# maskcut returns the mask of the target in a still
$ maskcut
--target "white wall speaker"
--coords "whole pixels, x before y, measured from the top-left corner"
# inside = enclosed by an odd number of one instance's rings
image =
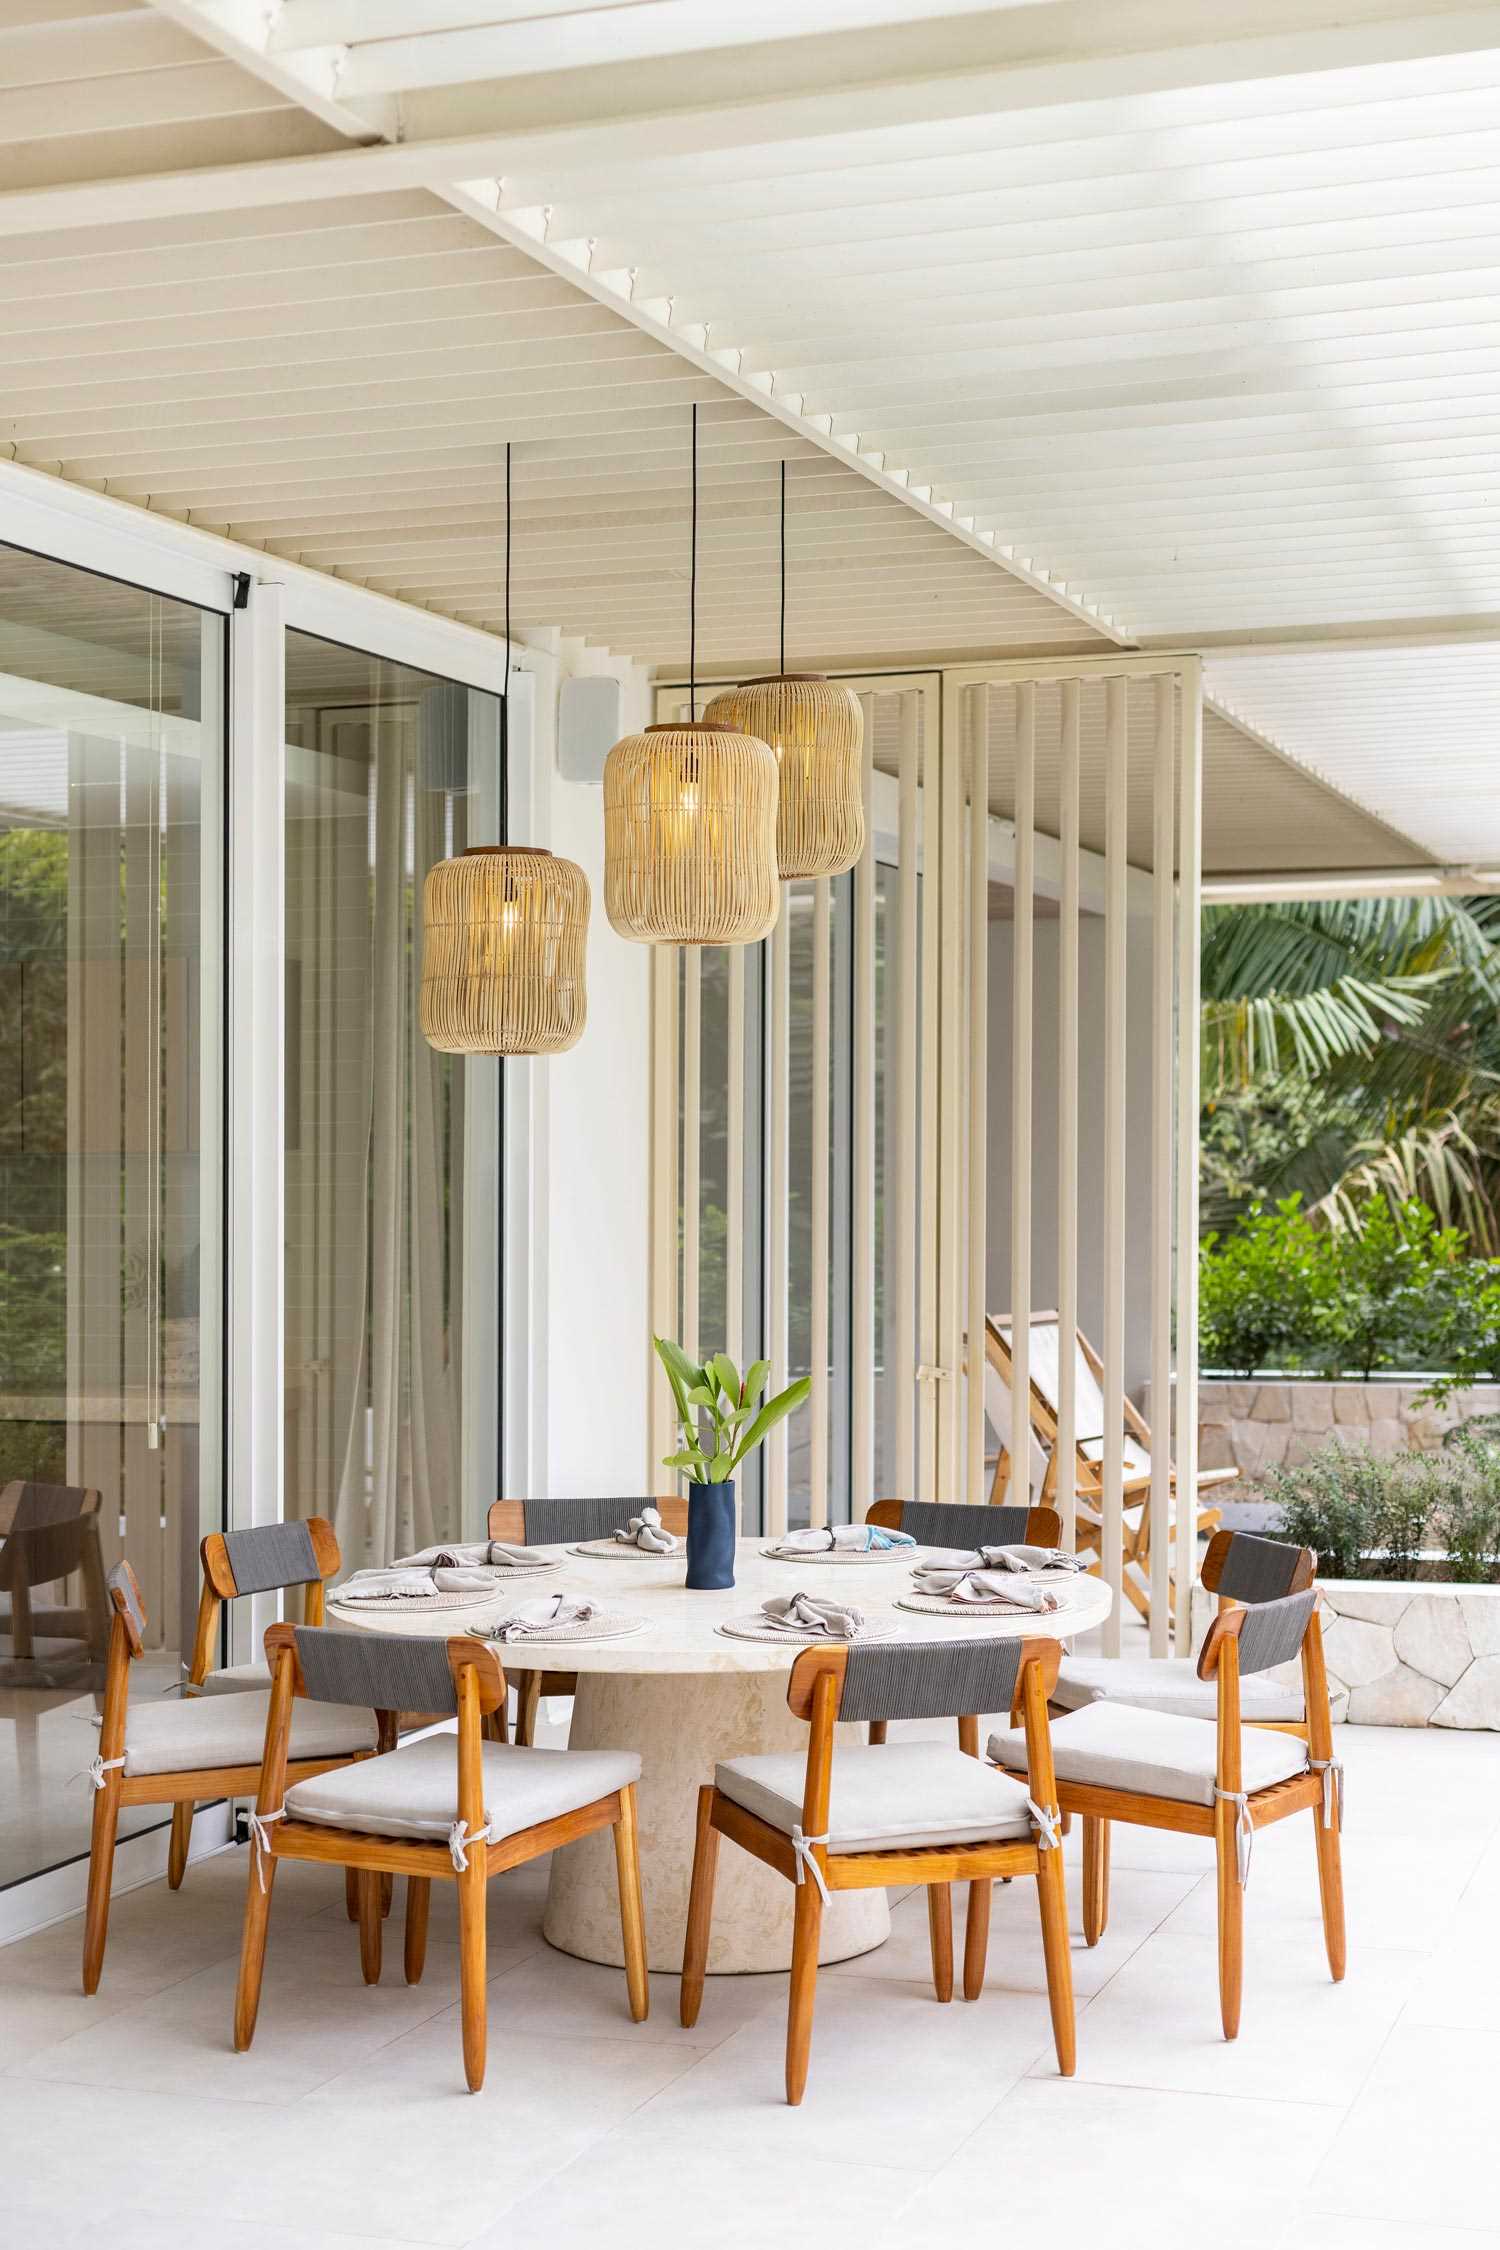
[[[558,771],[565,780],[600,785],[607,755],[621,734],[621,683],[603,675],[565,678],[560,691],[558,731]]]

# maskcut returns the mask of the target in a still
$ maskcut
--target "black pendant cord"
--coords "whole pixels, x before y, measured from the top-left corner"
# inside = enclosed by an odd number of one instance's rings
[[[779,671],[784,678],[786,669],[786,608],[787,586],[786,505],[786,463],[784,457],[780,464],[780,595],[779,618]]]
[[[698,515],[698,406],[695,401],[691,410],[691,481],[690,589],[690,723],[696,723],[696,614]]]
[[[508,842],[509,779],[509,706],[511,659],[511,588],[512,518],[511,443],[507,440],[505,457],[504,632],[504,671],[501,701],[500,750],[500,841]]]

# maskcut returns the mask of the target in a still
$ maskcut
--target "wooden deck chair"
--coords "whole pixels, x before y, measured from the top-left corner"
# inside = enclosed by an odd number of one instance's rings
[[[101,1664],[105,1658],[112,1620],[99,1537],[101,1497],[97,1489],[15,1480],[0,1490],[0,1595],[6,1596],[12,1656],[17,1662],[34,1662],[36,1637],[81,1643],[84,1653]],[[39,1609],[33,1599],[37,1590],[57,1586],[76,1575],[80,1601]]]
[[[1105,1413],[1102,1360],[1080,1329],[1075,1332],[1075,1466],[1078,1524],[1089,1538],[1079,1551],[1100,1553]],[[1122,1400],[1124,1483],[1122,1585],[1127,1598],[1142,1616],[1149,1619],[1149,1493],[1152,1465],[1150,1427],[1128,1396]],[[1050,1504],[1057,1488],[1061,1355],[1060,1321],[1055,1311],[1033,1311],[1030,1326],[1031,1426],[1049,1455],[1040,1497]],[[1012,1369],[1009,1315],[990,1315],[986,1321],[987,1360],[998,1366],[1008,1390]],[[1196,1495],[1238,1476],[1234,1468],[1199,1471]],[[1218,1509],[1198,1507],[1195,1526],[1198,1536],[1209,1535],[1221,1523]],[[1170,1474],[1170,1495],[1177,1497],[1175,1467]]]

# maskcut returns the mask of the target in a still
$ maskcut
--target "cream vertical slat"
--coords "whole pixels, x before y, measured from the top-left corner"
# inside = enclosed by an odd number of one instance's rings
[[[1106,680],[1106,766],[1105,1091],[1103,1383],[1104,1442],[1102,1508],[1102,1571],[1116,1598],[1102,1634],[1105,1655],[1119,1654],[1121,1633],[1124,1352],[1124,1260],[1126,1161],[1126,846],[1128,718],[1126,680],[1118,675]]]
[[[810,1239],[811,1243],[809,1360],[813,1387],[809,1407],[810,1481],[810,1524],[825,1525],[828,1518],[829,1422],[829,1242],[831,1129],[831,1033],[832,901],[830,880],[825,877],[814,882],[812,1033]]]
[[[967,689],[951,690],[945,677],[942,701],[942,749],[938,772],[940,809],[940,959],[934,966],[940,1018],[938,1037],[939,1056],[937,1170],[938,1205],[936,1366],[941,1372],[934,1390],[937,1429],[936,1484],[930,1497],[953,1500],[964,1491],[959,1446],[962,1429],[958,1376],[962,1361],[963,1269],[963,1045],[965,1033],[963,950],[965,937],[963,828],[966,788],[963,725],[971,699]]]
[[[1175,682],[1165,675],[1155,682],[1153,785],[1151,1207],[1151,1330],[1150,1349],[1152,1417],[1157,1436],[1151,1450],[1150,1525],[1150,1646],[1153,1657],[1167,1657],[1170,1637],[1170,1412],[1173,1207],[1175,902],[1174,864],[1175,760]]]
[[[788,1210],[789,1172],[788,1110],[789,1106],[790,925],[788,892],[782,885],[779,915],[769,941],[768,1046],[769,1077],[768,1228],[768,1349],[772,1389],[787,1382],[789,1247]],[[766,1528],[773,1536],[787,1529],[788,1431],[784,1420],[766,1441]]]
[[[969,1107],[968,1112],[968,1252],[965,1392],[967,1496],[971,1503],[981,1503],[986,1495],[984,1450],[987,1283],[989,832],[988,691],[974,691],[969,751],[968,1022]]]
[[[725,1280],[725,1350],[738,1369],[744,1370],[744,1272],[745,1010],[747,947],[735,946],[727,950],[726,1189]]]
[[[1080,841],[1079,784],[1082,691],[1076,678],[1061,682],[1060,739],[1060,857],[1058,1031],[1058,1135],[1057,1290],[1060,1341],[1056,1497],[1065,1548],[1076,1548],[1076,1362],[1078,1235],[1078,1136]]]
[[[675,1339],[679,1325],[678,1264],[678,1137],[679,1091],[677,1060],[679,957],[676,947],[663,946],[652,948],[652,1022],[653,1026],[651,1276],[652,1333]],[[652,1491],[663,1476],[662,1458],[678,1449],[668,1384],[653,1352],[648,1357],[649,1394],[647,1489]]]
[[[875,854],[872,809],[875,697],[867,692],[860,697],[864,725],[862,785],[866,846],[853,872],[852,927],[852,1096],[850,1492],[851,1519],[861,1521],[874,1493],[875,1383],[874,1287],[875,1283]]]
[[[682,1082],[681,1115],[682,1216],[681,1227],[682,1259],[682,1345],[688,1357],[696,1363],[700,1353],[701,1118],[702,1067],[702,956],[697,945],[682,948]]]
[[[1190,1646],[1190,1598],[1194,1574],[1198,1437],[1198,1228],[1200,1097],[1200,982],[1202,715],[1201,663],[1194,657],[1183,661],[1179,678],[1180,722],[1178,873],[1177,1194],[1175,1460],[1178,1493],[1175,1626],[1176,1648],[1185,1654]],[[1156,1428],[1161,1429],[1167,1415],[1156,1408]]]
[[[942,754],[938,735],[947,713],[943,708],[938,729],[931,725],[931,712],[924,714],[922,775],[921,991],[919,1104],[922,1189],[916,1203],[918,1230],[917,1308],[917,1498],[929,1501],[937,1498],[940,1332],[938,1288],[939,1242],[939,1181],[942,1159],[940,1128],[942,915]],[[941,702],[947,706],[947,681]]]
[[[1012,1354],[1012,1499],[1020,1505],[1030,1497],[1030,1363],[1033,1025],[1034,1017],[1034,921],[1036,684],[1025,680],[1015,689],[1015,758],[1014,803],[1015,837],[1012,1013],[1011,1122],[1011,1246],[1010,1299]]]
[[[893,1173],[893,1307],[889,1318],[894,1394],[894,1496],[916,1498],[917,1348],[918,1233],[919,1027],[920,796],[919,779],[921,703],[913,692],[902,695],[898,806],[898,961],[895,982],[896,1128]]]

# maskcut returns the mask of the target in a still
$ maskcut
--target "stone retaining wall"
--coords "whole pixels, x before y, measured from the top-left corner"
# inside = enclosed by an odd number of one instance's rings
[[[1246,1381],[1204,1376],[1199,1383],[1200,1465],[1205,1468],[1239,1467],[1240,1483],[1216,1488],[1215,1499],[1253,1498],[1271,1467],[1303,1461],[1333,1437],[1387,1456],[1408,1450],[1436,1451],[1449,1428],[1477,1413],[1500,1413],[1500,1385],[1483,1385],[1456,1392],[1440,1407],[1423,1398],[1421,1379],[1306,1381],[1269,1377]]]
[[[1500,1586],[1444,1586],[1421,1581],[1382,1582],[1319,1580],[1325,1603],[1324,1642],[1331,1697],[1337,1714],[1356,1724],[1500,1730]],[[1195,1646],[1200,1644],[1216,1603],[1198,1587],[1195,1591]],[[1300,1685],[1300,1663],[1277,1669],[1271,1677]]]

